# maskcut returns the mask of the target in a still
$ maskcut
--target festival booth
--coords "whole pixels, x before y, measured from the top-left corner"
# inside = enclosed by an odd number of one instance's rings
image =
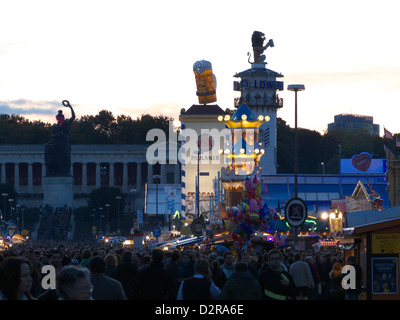
[[[347,214],[346,220],[347,226],[343,229],[344,233],[344,237],[339,246],[344,249],[345,258],[350,255],[355,256],[357,262],[361,267],[363,271],[363,282],[366,289],[366,299],[371,300],[400,300],[399,283],[399,265],[400,243],[400,207],[394,207],[383,211],[369,210],[354,212]]]

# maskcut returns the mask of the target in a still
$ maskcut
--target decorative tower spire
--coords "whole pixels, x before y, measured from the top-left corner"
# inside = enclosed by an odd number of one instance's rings
[[[262,53],[269,47],[274,47],[274,43],[271,38],[264,46],[265,37],[264,33],[258,31],[254,31],[251,38],[253,50],[254,62],[250,62],[250,53],[248,61],[251,65],[250,69],[235,74],[234,77],[241,79],[234,82],[234,90],[240,92],[240,97],[234,99],[236,109],[245,103],[252,110],[257,118],[260,114],[265,117],[268,116],[270,120],[268,123],[264,123],[260,128],[260,141],[264,142],[265,154],[261,157],[259,165],[262,167],[262,174],[276,174],[277,136],[277,126],[276,122],[277,114],[277,110],[283,106],[283,99],[279,97],[278,92],[284,89],[284,83],[276,79],[284,76],[281,74],[266,68],[265,55]]]

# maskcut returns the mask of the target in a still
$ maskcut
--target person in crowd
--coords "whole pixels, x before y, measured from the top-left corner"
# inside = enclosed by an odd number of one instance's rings
[[[220,268],[221,265],[220,260],[215,259],[211,261],[211,266],[212,280],[218,288],[222,289],[224,284],[226,281],[227,280],[225,275],[221,269]]]
[[[92,251],[89,249],[83,249],[82,252],[81,256],[82,260],[81,259],[80,265],[84,267],[87,267],[91,259],[92,255]]]
[[[243,251],[239,253],[238,258],[238,262],[240,261],[246,263],[247,265],[248,271],[255,277],[257,277],[257,269],[255,265],[254,257],[250,255],[247,251]]]
[[[336,261],[333,265],[332,269],[329,274],[330,286],[330,299],[333,300],[344,300],[345,298],[345,292],[342,286],[342,281],[343,277],[342,272],[342,267],[340,263]]]
[[[93,286],[93,291],[92,296],[94,300],[126,300],[126,296],[123,288],[120,282],[105,275],[106,268],[106,264],[103,258],[99,256],[94,256],[91,260],[88,265],[91,274],[90,279],[91,283]]]
[[[268,256],[269,256],[268,252],[266,252],[262,255],[259,267],[257,273],[257,279],[261,274],[261,273],[265,271],[268,267]],[[286,269],[285,271],[287,271]]]
[[[93,300],[92,295],[93,287],[90,281],[90,273],[88,268],[69,265],[64,267],[60,272],[57,278],[57,282],[56,289],[60,300]]]
[[[222,271],[223,271],[225,275],[227,280],[233,275],[234,271],[234,257],[232,253],[230,252],[226,252],[224,255],[224,262],[220,267]]]
[[[0,300],[34,300],[35,298],[30,293],[32,286],[32,269],[30,261],[24,258],[18,257],[8,257],[1,262],[0,269]]]
[[[128,299],[141,300],[175,300],[176,298],[174,295],[176,291],[174,286],[173,277],[165,269],[163,264],[164,254],[163,250],[156,248],[152,250],[152,260],[150,264],[139,269],[131,294],[127,296]]]
[[[310,300],[317,300],[318,294],[318,287],[320,282],[320,278],[318,272],[318,271],[314,263],[314,258],[311,256],[309,255],[305,257],[304,262],[306,262],[308,265],[310,269],[310,273],[311,272],[314,284],[314,287],[309,289],[309,295],[308,295]]]
[[[150,264],[152,259],[151,255],[146,253],[146,254],[143,255],[142,260],[141,267],[140,265],[139,269],[145,268],[144,267],[149,265]]]
[[[235,273],[228,279],[224,285],[220,295],[218,299],[227,300],[261,300],[263,296],[262,295],[262,291],[260,283],[256,280],[252,273],[249,272],[247,263],[240,261],[235,263]]]
[[[183,252],[181,255],[178,266],[178,271],[177,275],[180,282],[187,278],[188,278],[194,275],[195,271],[194,270],[194,262],[189,252]]]
[[[361,267],[357,264],[354,256],[348,256],[346,259],[346,263],[349,265],[353,266],[355,270],[356,280],[356,287],[357,288],[353,289],[350,288],[345,291],[346,300],[358,300],[360,299],[360,295],[362,291],[362,271]]]
[[[51,265],[55,268],[56,274],[60,274],[59,273],[63,267],[62,264],[62,254],[59,250],[55,249],[53,250],[51,250],[49,254],[49,261]]]
[[[138,268],[140,268],[142,264],[142,255],[138,252],[133,252],[132,257],[132,262],[138,266]]]
[[[178,291],[177,300],[215,300],[220,296],[221,290],[212,282],[210,266],[208,261],[201,258],[195,261],[194,267],[195,273],[192,277],[187,278],[183,280],[180,286]]]
[[[308,300],[309,290],[314,288],[314,283],[312,275],[309,267],[307,263],[301,260],[301,255],[296,253],[294,257],[295,261],[290,267],[289,272],[293,279],[297,290],[297,300]]]
[[[171,254],[170,261],[169,263],[166,263],[165,268],[166,271],[171,274],[174,284],[177,293],[180,283],[178,279],[178,268],[180,256],[180,254],[178,250],[174,250]]]
[[[58,247],[58,251],[61,253],[62,257],[62,261],[61,262],[62,266],[65,266],[70,264],[72,260],[69,255],[65,247],[66,246],[62,244]]]
[[[296,288],[292,276],[286,271],[284,269],[281,264],[283,260],[283,254],[278,250],[274,249],[269,251],[268,258],[268,264],[266,269],[262,272],[258,278],[263,291],[263,299],[268,300],[281,300],[296,299]]]
[[[318,254],[316,257],[315,265],[316,265],[318,272],[320,276],[320,283],[318,289],[318,299],[321,300],[325,300],[329,299],[330,292],[328,291],[329,285],[328,287],[329,279],[329,274],[330,270],[327,270],[326,267],[325,260],[325,256],[322,254]]]
[[[106,264],[106,269],[104,274],[109,277],[115,279],[115,275],[117,266],[118,265],[116,256],[112,253],[110,253],[105,256],[104,260]]]
[[[134,285],[136,277],[137,277],[139,269],[137,265],[133,263],[132,258],[132,251],[128,250],[123,253],[122,259],[122,263],[118,264],[115,272],[115,279],[121,283],[127,298],[130,295]]]

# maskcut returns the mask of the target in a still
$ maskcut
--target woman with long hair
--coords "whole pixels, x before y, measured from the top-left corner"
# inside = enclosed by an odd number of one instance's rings
[[[339,262],[335,262],[333,265],[332,269],[329,274],[330,288],[330,296],[331,300],[344,300],[345,298],[345,294],[344,290],[342,286],[342,266]]]
[[[1,263],[0,268],[0,300],[31,300],[36,299],[31,295],[30,291],[32,287],[33,280],[32,279],[32,268],[31,263],[27,259],[19,257],[8,257]]]

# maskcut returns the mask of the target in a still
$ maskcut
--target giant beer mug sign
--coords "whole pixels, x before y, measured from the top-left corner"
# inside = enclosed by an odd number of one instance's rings
[[[197,90],[196,92],[200,104],[205,104],[212,103],[217,101],[216,94],[216,79],[212,71],[212,66],[210,62],[205,60],[201,60],[194,63],[193,69],[195,76]]]

